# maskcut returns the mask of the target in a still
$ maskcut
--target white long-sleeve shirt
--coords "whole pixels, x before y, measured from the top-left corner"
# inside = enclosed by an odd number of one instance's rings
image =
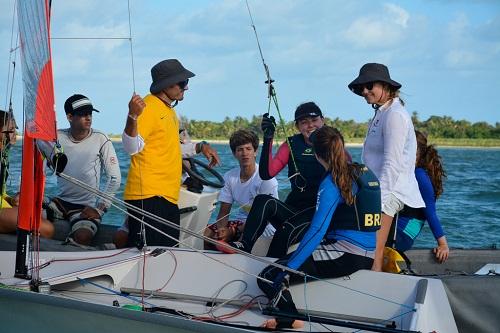
[[[382,206],[386,202],[391,193],[406,205],[414,208],[425,207],[425,204],[421,196],[415,176],[415,168],[417,144],[414,129],[411,118],[398,98],[394,98],[390,104],[386,103],[376,111],[374,118],[370,121],[367,134],[364,142],[362,156],[363,163],[369,167],[379,179],[381,188]]]
[[[68,158],[68,162],[63,172],[68,175],[81,181],[95,189],[99,189],[109,195],[113,196],[120,186],[121,180],[121,175],[117,156],[112,143],[106,135],[99,131],[92,129],[88,137],[80,141],[75,141],[69,133],[69,129],[58,130],[58,138]],[[68,202],[92,207],[102,211],[110,207],[110,201],[96,197],[96,195],[80,187],[61,178],[58,178],[58,197]],[[102,171],[105,175],[106,179],[101,185],[101,175]]]

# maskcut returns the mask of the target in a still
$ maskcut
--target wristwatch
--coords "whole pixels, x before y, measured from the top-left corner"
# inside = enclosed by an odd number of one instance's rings
[[[197,150],[196,148],[196,153],[200,153],[201,152],[204,145],[209,145],[209,143],[208,142],[203,140],[203,141],[198,142],[198,144],[196,146]]]

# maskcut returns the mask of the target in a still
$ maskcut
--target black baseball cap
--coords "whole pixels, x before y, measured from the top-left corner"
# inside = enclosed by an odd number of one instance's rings
[[[310,117],[319,117],[317,116],[323,117],[322,111],[320,109],[314,102],[305,102],[307,103],[300,104],[297,108],[295,112],[295,121],[297,121],[303,118]]]
[[[95,109],[90,101],[86,96],[79,94],[74,94],[66,100],[64,105],[65,113],[68,114],[79,115],[88,113],[93,111],[100,112],[96,109]]]

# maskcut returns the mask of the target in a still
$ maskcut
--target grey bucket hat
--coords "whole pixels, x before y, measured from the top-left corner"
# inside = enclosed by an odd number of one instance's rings
[[[376,63],[367,63],[361,67],[358,77],[354,80],[348,85],[349,90],[350,90],[356,94],[361,96],[361,92],[359,88],[363,85],[372,82],[384,82],[392,86],[397,90],[401,88],[401,84],[391,79],[388,68],[385,65]]]
[[[150,87],[150,92],[154,94],[158,93],[167,88],[179,82],[184,81],[190,78],[195,76],[195,74],[183,67],[183,65],[176,59],[168,59],[160,62],[153,66],[151,70],[152,81],[153,81]]]

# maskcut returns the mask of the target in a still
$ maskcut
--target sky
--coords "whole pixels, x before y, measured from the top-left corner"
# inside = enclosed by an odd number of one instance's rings
[[[408,112],[417,112],[421,121],[433,115],[447,116],[472,122],[485,121],[493,125],[500,120],[500,0],[429,0],[395,1],[361,0],[248,0],[265,59],[273,78],[281,112],[285,120],[292,120],[295,108],[302,102],[315,101],[327,117],[366,122],[374,113],[361,97],[350,92],[346,87],[358,74],[360,66],[368,62],[378,62],[388,65],[392,79],[402,83],[401,96],[405,100]],[[190,81],[184,100],[176,107],[177,113],[189,119],[221,121],[226,117],[261,115],[267,111],[268,102],[264,71],[245,1],[239,0],[186,0],[178,1],[130,0],[130,26],[127,0],[92,0],[70,1],[52,0],[51,24],[53,65],[58,128],[69,127],[63,110],[64,100],[75,93],[86,94],[101,113],[94,115],[93,126],[107,133],[121,133],[125,123],[129,100],[134,90],[142,96],[148,93],[151,82],[150,68],[160,60],[176,58],[197,75]],[[6,108],[8,101],[9,60],[11,43],[14,0],[0,0],[2,10],[0,14],[0,108]],[[19,54],[15,54],[17,61],[13,89],[13,100],[16,119],[22,119],[22,87]],[[122,39],[59,39],[59,38],[126,38]],[[131,30],[132,45],[128,39]]]

